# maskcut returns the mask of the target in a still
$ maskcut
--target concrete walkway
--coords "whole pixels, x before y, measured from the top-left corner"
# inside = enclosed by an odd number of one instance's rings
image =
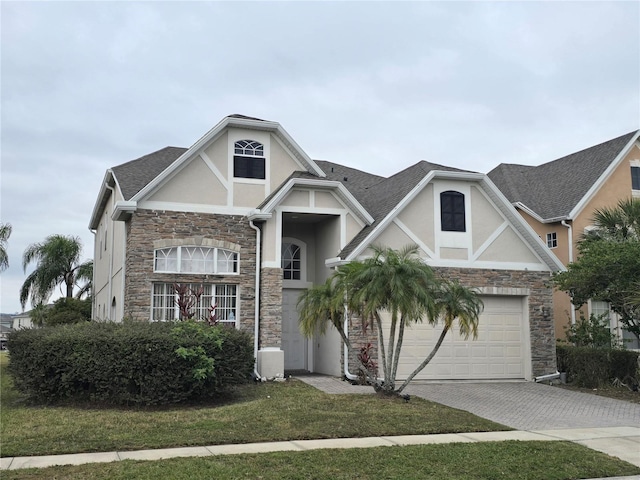
[[[640,414],[638,405],[617,401],[601,403],[601,397],[573,392],[531,383],[518,382],[514,383],[488,383],[416,384],[411,386],[407,393],[471,412],[500,423],[517,428],[516,424],[539,427],[500,432],[480,432],[453,434],[419,435],[291,441],[161,449],[121,452],[105,452],[42,456],[0,458],[0,470],[6,470],[129,460],[156,460],[179,457],[189,457],[247,453],[262,453],[284,451],[300,451],[331,448],[362,448],[405,445],[516,440],[557,441],[571,441],[622,459],[640,467],[640,420],[636,420]],[[331,394],[374,393],[371,387],[355,386],[334,377],[314,375],[296,377],[319,389]],[[557,418],[548,408],[573,412],[567,418],[576,418],[574,428],[566,427],[568,422],[549,426],[547,417]],[[590,425],[580,425],[576,417],[591,416]],[[625,479],[640,479],[639,475]],[[613,413],[605,411],[612,408]]]
[[[160,449],[123,452],[107,452],[25,457],[6,457],[0,459],[0,470],[13,470],[27,468],[41,468],[59,465],[74,465],[131,460],[158,460],[179,457],[195,457],[247,453],[260,453],[290,451],[302,451],[333,448],[359,448],[464,442],[468,443],[477,442],[514,440],[527,441],[572,441],[621,458],[640,467],[640,427],[615,427],[611,428],[577,429],[534,431],[475,432],[471,433],[372,437],[364,438],[348,438],[275,442]],[[625,452],[620,452],[612,446],[625,441]],[[609,452],[599,448],[608,445]],[[636,455],[629,454],[635,449]]]

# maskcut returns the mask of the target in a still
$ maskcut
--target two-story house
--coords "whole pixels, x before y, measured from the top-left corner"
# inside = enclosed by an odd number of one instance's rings
[[[621,199],[640,198],[640,130],[630,133],[538,166],[530,166],[514,164],[501,164],[487,174],[564,265],[576,260],[577,244],[584,233],[590,228],[594,212],[605,207],[614,208]],[[576,321],[577,313],[566,292],[556,291],[554,295],[554,313],[556,337],[565,338],[565,328]],[[635,337],[622,329],[606,302],[590,301],[584,314],[609,315],[611,330],[631,348],[640,348]]]
[[[214,306],[217,321],[253,333],[258,375],[269,377],[288,371],[307,371],[349,376],[357,364],[346,353],[336,330],[308,339],[299,333],[296,305],[301,290],[322,282],[341,264],[368,256],[371,244],[399,247],[416,243],[425,262],[442,274],[480,290],[485,304],[478,341],[465,340],[451,333],[433,362],[418,378],[465,379],[493,379],[530,378],[555,371],[555,344],[552,316],[552,292],[548,282],[552,272],[564,268],[486,175],[421,161],[387,178],[326,161],[312,160],[279,123],[230,114],[188,148],[167,147],[107,170],[89,224],[95,235],[93,312],[96,319],[162,321],[179,317],[174,284],[191,285],[201,293],[196,317],[206,317]],[[439,332],[428,325],[416,325],[406,334],[400,378],[412,369]],[[353,342],[377,341],[353,326],[348,327]]]

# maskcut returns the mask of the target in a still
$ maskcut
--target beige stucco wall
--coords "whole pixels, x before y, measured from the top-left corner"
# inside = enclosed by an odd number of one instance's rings
[[[265,199],[265,188],[263,184],[261,184],[234,182],[233,193],[233,207],[241,207],[256,208]]]
[[[198,204],[217,205],[227,205],[227,191],[218,178],[200,156],[197,156],[192,159],[166,183],[149,197],[149,201],[155,201]]]
[[[390,223],[384,230],[384,231],[373,240],[372,244],[380,246],[389,247],[395,249],[401,249],[405,246],[415,244],[415,243],[399,226],[394,223]]]
[[[340,209],[344,208],[340,201],[335,197],[333,193],[322,191],[316,190],[314,196],[314,201],[315,207],[319,208],[323,208]]]
[[[405,225],[411,228],[412,232],[416,234],[429,249],[433,250],[435,247],[435,239],[434,235],[435,227],[435,211],[433,194],[433,185],[429,184],[417,195],[415,199],[398,214],[398,219]]]
[[[270,167],[271,173],[270,180],[271,192],[276,189],[290,176],[293,171],[304,171],[305,169],[299,165],[289,153],[285,150],[277,139],[272,134],[270,137],[270,158],[266,159],[270,162]]]
[[[280,203],[281,206],[294,207],[305,207],[305,208],[310,206],[310,191],[306,190],[292,189],[287,195]]]
[[[94,277],[93,282],[94,288],[93,311],[92,315],[94,319],[103,320],[121,321],[124,315],[122,306],[123,300],[123,274],[124,256],[125,222],[114,222],[111,218],[114,203],[123,199],[117,188],[115,194],[109,198],[94,237]],[[114,314],[111,307],[114,297],[116,306]]]
[[[480,261],[503,262],[534,263],[539,263],[540,261],[537,257],[515,232],[511,226],[504,229],[478,258]]]
[[[228,172],[229,158],[228,135],[225,131],[218,139],[205,148],[204,151],[208,158],[209,158],[225,179],[229,178]]]
[[[365,226],[359,222],[351,213],[347,213],[345,221],[346,225],[346,244],[348,244],[362,229]]]
[[[471,226],[473,234],[472,243],[473,252],[476,252],[505,221],[504,219],[496,209],[492,203],[486,198],[478,188],[471,186]]]

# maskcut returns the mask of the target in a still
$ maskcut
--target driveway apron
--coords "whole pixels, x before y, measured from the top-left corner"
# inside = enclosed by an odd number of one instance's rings
[[[636,426],[640,425],[640,404],[632,403],[586,393],[576,392],[548,385],[528,382],[472,383],[416,383],[407,386],[406,393],[455,408],[467,411],[479,416],[519,430],[537,430],[599,427]]]

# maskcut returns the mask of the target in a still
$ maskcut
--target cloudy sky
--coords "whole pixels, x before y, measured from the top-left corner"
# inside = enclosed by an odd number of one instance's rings
[[[52,234],[75,235],[83,241],[85,258],[93,256],[93,236],[87,224],[106,169],[167,146],[188,147],[227,114],[238,113],[279,122],[312,158],[329,160],[387,176],[422,159],[486,173],[501,162],[532,164],[543,163],[637,129],[640,125],[640,3],[634,2],[181,2],[1,2],[1,222],[14,226],[8,247],[10,269],[1,274],[1,313],[21,311],[17,293],[25,277],[20,260],[25,247]]]

